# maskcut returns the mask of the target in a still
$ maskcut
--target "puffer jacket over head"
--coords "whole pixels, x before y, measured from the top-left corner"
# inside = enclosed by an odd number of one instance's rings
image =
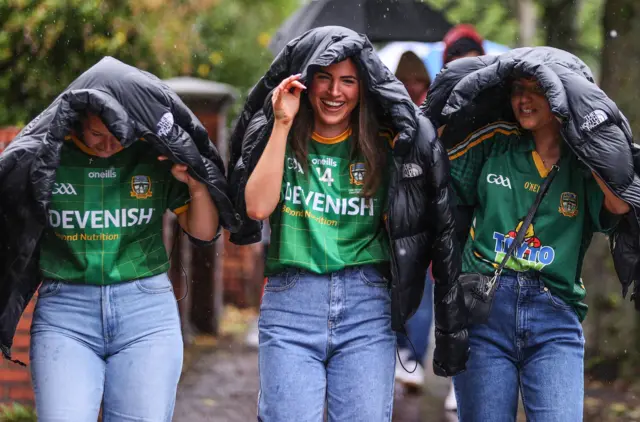
[[[552,111],[562,122],[562,134],[565,141],[580,160],[600,177],[615,194],[631,206],[632,211],[622,217],[614,232],[609,236],[616,272],[622,284],[625,297],[632,281],[640,278],[640,149],[634,144],[629,123],[613,101],[596,85],[590,69],[577,57],[565,51],[549,47],[517,48],[499,56],[485,56],[461,59],[453,62],[440,72],[431,87],[426,101],[420,108],[437,126],[446,125],[441,139],[447,148],[463,140],[466,135],[487,123],[498,120],[515,121],[510,102],[510,83],[514,77],[535,77],[546,94]],[[468,212],[460,211],[460,220],[469,222]],[[468,228],[459,223],[459,232],[468,233]],[[637,282],[633,291],[638,292],[639,286]]]
[[[173,91],[154,75],[125,64],[108,56],[78,77],[54,102],[23,129],[0,156],[0,273],[0,347],[5,357],[10,358],[10,350],[18,321],[41,281],[39,266],[39,239],[48,222],[48,210],[64,137],[68,135],[83,113],[90,112],[100,116],[106,126],[125,148],[142,138],[149,143],[149,154],[164,155],[174,162],[188,165],[190,175],[207,185],[219,212],[221,225],[233,231],[240,225],[228,196],[223,162],[203,126]]]
[[[255,167],[268,141],[274,121],[270,92],[284,79],[294,74],[301,73],[303,83],[309,83],[317,69],[350,58],[354,60],[370,97],[380,111],[380,118],[391,124],[394,131],[399,134],[393,149],[394,170],[390,176],[389,207],[387,226],[392,251],[391,262],[392,325],[395,330],[404,331],[404,323],[416,310],[421,300],[427,268],[431,263],[435,282],[436,350],[434,369],[440,375],[451,375],[464,370],[467,357],[467,333],[465,328],[464,301],[457,280],[461,263],[459,248],[455,238],[453,210],[451,204],[452,192],[449,185],[448,160],[431,123],[421,115],[409,97],[404,87],[380,61],[366,37],[342,27],[322,27],[310,31],[290,42],[276,58],[265,76],[259,81],[250,94],[231,137],[231,155],[228,178],[234,205],[242,218],[243,225],[240,231],[232,235],[231,240],[239,244],[259,242],[261,223],[247,218],[244,195],[248,178]]]

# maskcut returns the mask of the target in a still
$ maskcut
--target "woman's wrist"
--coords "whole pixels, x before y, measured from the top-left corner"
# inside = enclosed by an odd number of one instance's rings
[[[287,141],[292,125],[281,122],[275,121],[274,126],[271,133],[270,142],[274,140],[284,143]]]
[[[208,189],[206,185],[200,182],[196,181],[193,182],[195,183],[189,184],[189,192],[192,199],[198,197],[209,195]]]

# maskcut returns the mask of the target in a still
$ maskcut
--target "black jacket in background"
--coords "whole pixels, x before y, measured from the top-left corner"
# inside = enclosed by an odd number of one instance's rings
[[[486,124],[498,120],[515,121],[510,104],[510,82],[516,76],[535,76],[545,92],[553,113],[562,121],[562,137],[582,163],[601,177],[612,191],[631,206],[632,211],[623,216],[613,233],[609,237],[615,268],[623,287],[623,297],[633,280],[640,280],[640,171],[640,149],[634,143],[629,123],[613,101],[596,85],[590,70],[579,58],[565,51],[549,47],[515,49],[501,55],[459,59],[449,64],[436,78],[421,109],[438,126],[447,124],[441,139],[448,149],[463,140],[466,135]],[[469,210],[459,209],[459,232],[466,236],[470,225]],[[640,283],[636,282],[634,291],[638,292]],[[640,301],[636,301],[637,309]]]
[[[80,76],[44,111],[26,126],[0,155],[0,347],[5,357],[10,358],[10,350],[18,321],[41,281],[39,266],[39,239],[48,222],[47,214],[64,138],[78,122],[79,113],[86,111],[99,115],[109,130],[126,147],[143,138],[150,144],[149,153],[167,155],[173,162],[187,164],[191,175],[207,185],[219,212],[221,226],[234,231],[239,223],[227,194],[227,186],[222,159],[209,139],[204,127],[173,91],[155,76],[107,56]]]
[[[457,280],[461,265],[460,250],[456,240],[447,154],[438,141],[433,125],[419,113],[403,86],[380,61],[366,37],[342,27],[325,27],[312,30],[290,42],[276,58],[268,71],[251,92],[231,136],[231,156],[228,175],[231,197],[243,223],[241,230],[230,237],[233,242],[243,244],[259,242],[261,223],[248,218],[244,198],[247,181],[267,144],[274,121],[270,93],[284,78],[301,72],[303,83],[311,81],[313,73],[320,68],[349,58],[353,59],[378,110],[382,120],[390,122],[395,133],[400,133],[393,150],[394,171],[390,174],[389,207],[387,226],[392,251],[391,264],[392,325],[395,330],[404,332],[404,323],[416,311],[422,297],[427,269],[431,263],[435,284],[436,347],[434,369],[438,375],[448,376],[464,371],[467,355],[468,340],[463,296]]]

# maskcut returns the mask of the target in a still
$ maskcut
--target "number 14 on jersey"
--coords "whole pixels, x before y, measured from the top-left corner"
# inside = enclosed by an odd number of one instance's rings
[[[322,174],[322,170],[320,167],[316,167],[316,170],[318,174],[319,178],[320,181],[328,184],[328,186],[332,186],[332,184],[334,180],[332,176],[332,168],[330,167],[325,168],[324,173],[325,174]]]

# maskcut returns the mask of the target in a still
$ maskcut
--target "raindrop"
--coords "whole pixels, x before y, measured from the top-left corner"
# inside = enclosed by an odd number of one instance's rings
[[[616,30],[611,30],[610,33],[611,38],[617,38],[617,36],[618,34]]]
[[[399,255],[402,256],[406,255],[406,249],[403,248],[399,250]]]

